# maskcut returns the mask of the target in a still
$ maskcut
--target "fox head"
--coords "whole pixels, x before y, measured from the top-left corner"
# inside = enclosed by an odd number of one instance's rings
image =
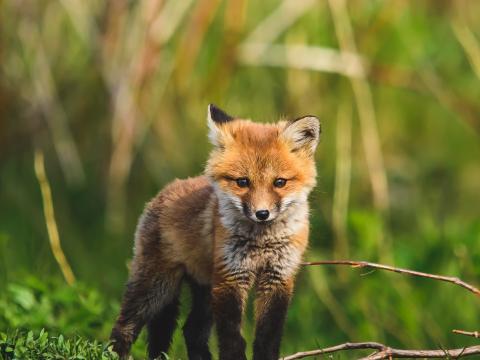
[[[320,122],[315,116],[306,116],[290,121],[282,121],[272,124],[262,124],[243,119],[233,117],[213,105],[208,106],[208,115],[209,137],[214,147],[207,164],[206,173],[213,181],[221,204],[228,207],[240,218],[247,218],[255,223],[266,224],[274,221],[289,209],[297,205],[306,203],[308,195],[316,183],[316,169],[314,159],[314,153],[320,137]]]

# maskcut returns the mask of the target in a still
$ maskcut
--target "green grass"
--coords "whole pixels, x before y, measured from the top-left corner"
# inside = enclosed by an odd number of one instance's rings
[[[4,360],[27,359],[42,359],[49,360],[58,359],[81,360],[113,360],[118,359],[117,354],[113,352],[111,344],[102,344],[96,341],[90,341],[77,336],[70,338],[66,338],[62,335],[54,336],[49,336],[48,332],[42,330],[37,334],[31,331],[27,332],[16,331],[12,333],[0,333],[0,359]]]

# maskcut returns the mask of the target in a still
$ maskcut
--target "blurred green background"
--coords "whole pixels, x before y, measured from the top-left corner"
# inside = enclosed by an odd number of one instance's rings
[[[101,2],[92,0],[0,1],[0,330],[23,328],[107,340],[127,275],[135,225],[145,203],[170,180],[200,174],[210,150],[206,134],[206,107],[211,101],[235,115],[264,122],[316,113],[323,121],[322,141],[317,152],[318,185],[311,197],[312,233],[306,260],[343,259],[364,260],[459,277],[474,284],[480,282],[480,1],[410,1],[216,0],[109,0]],[[302,268],[285,330],[282,355],[348,341],[378,341],[405,348],[450,347],[473,344],[476,340],[451,334],[452,328],[479,330],[479,301],[473,294],[453,285],[394,274],[344,268]],[[34,168],[34,153],[43,154],[60,241],[77,283],[68,287],[50,249],[38,172]],[[175,359],[186,358],[181,332],[177,333],[171,355]],[[133,351],[138,360],[145,355],[143,335]],[[252,309],[244,326],[246,337],[252,341]],[[336,358],[354,358],[353,352]]]

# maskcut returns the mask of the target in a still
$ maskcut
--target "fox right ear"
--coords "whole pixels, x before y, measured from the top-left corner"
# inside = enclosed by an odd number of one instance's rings
[[[222,139],[226,134],[222,129],[223,125],[235,119],[213,104],[208,104],[207,119],[209,130],[209,138],[212,144],[216,146],[220,146],[224,143]]]

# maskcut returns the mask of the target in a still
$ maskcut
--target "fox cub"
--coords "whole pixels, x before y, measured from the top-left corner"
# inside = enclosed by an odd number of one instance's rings
[[[148,354],[151,359],[159,357],[168,350],[176,324],[179,307],[179,292],[183,281],[189,284],[192,294],[192,307],[183,329],[189,359],[203,360],[211,358],[208,343],[211,327],[215,321],[221,360],[245,360],[245,342],[241,334],[241,321],[249,289],[254,286],[256,293],[255,307],[256,327],[253,355],[254,360],[277,360],[284,321],[294,285],[294,278],[308,242],[309,224],[308,195],[317,182],[314,154],[320,135],[320,125],[317,117],[307,116],[291,121],[283,121],[273,124],[260,124],[230,116],[212,104],[208,108],[209,137],[214,147],[209,157],[204,176],[174,181],[163,189],[146,207],[139,221],[135,236],[134,257],[119,316],[111,334],[115,350],[122,359],[127,358],[131,345],[145,324],[148,331]]]

